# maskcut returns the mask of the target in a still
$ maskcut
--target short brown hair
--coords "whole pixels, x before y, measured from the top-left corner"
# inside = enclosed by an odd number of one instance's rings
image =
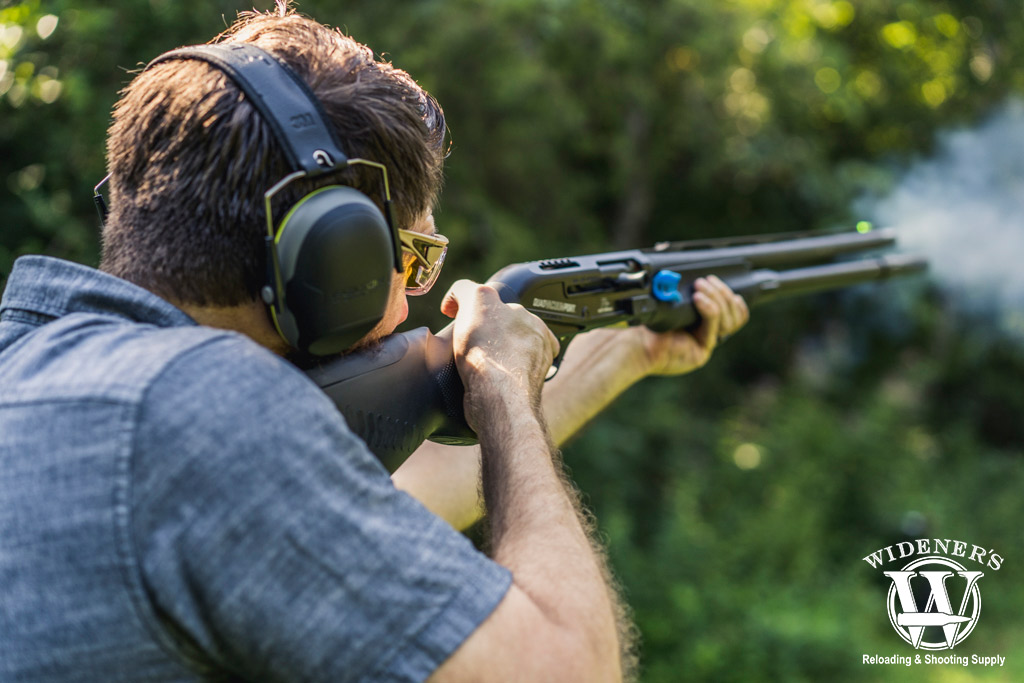
[[[108,135],[111,211],[103,231],[102,269],[176,302],[205,306],[234,306],[257,298],[266,274],[263,235],[267,234],[263,192],[292,171],[270,127],[226,75],[206,63],[194,60],[177,60],[159,64],[137,76],[121,94]],[[319,99],[347,155],[382,162],[388,168],[396,225],[407,226],[431,209],[441,185],[445,125],[441,107],[407,73],[375,58],[372,51],[344,34],[293,12],[280,0],[277,13],[243,12],[233,26],[211,42],[247,42],[269,51],[295,71]],[[312,189],[329,184],[352,185],[383,205],[383,189],[379,170],[355,165],[339,174],[292,184],[275,199],[275,219],[280,221],[287,206]]]

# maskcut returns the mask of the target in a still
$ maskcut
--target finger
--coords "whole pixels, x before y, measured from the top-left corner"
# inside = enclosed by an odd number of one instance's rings
[[[722,317],[721,323],[720,336],[728,336],[733,334],[743,327],[749,319],[749,310],[746,303],[742,297],[738,295],[730,293]]]
[[[739,313],[739,318],[741,326],[747,323],[750,318],[750,312],[748,304],[742,296],[733,294],[736,303],[736,307]]]
[[[718,315],[721,316],[725,311],[725,304],[720,293],[710,279],[701,277],[694,284],[695,291],[703,295],[716,304],[718,308]]]
[[[724,316],[728,314],[733,292],[721,279],[714,275],[711,275],[706,278],[707,286],[706,292],[714,299],[721,309],[721,314]]]
[[[712,275],[707,278],[715,292],[722,296],[718,300],[722,308],[720,335],[731,335],[744,325],[749,314],[745,302],[740,296],[735,294],[730,287],[717,276]]]
[[[441,313],[450,318],[454,318],[457,314],[460,300],[467,300],[472,295],[473,291],[478,285],[470,280],[465,279],[454,282],[444,296],[440,307]]]
[[[701,291],[697,291],[694,295],[694,303],[702,318],[702,323],[693,336],[703,348],[709,351],[714,348],[718,337],[721,320],[721,310],[715,299]]]
[[[716,275],[712,274],[707,277],[708,282],[716,289],[728,295],[732,295],[733,293],[732,289],[722,280]]]
[[[551,353],[551,358],[553,359],[558,356],[561,349],[561,346],[559,340],[551,330],[545,326],[545,330],[547,331],[547,340]]]
[[[459,283],[455,282],[449,289],[444,296],[440,306],[440,310],[445,317],[455,318],[458,311],[458,297],[456,293],[456,285]]]
[[[726,297],[721,318],[720,337],[724,337],[732,334],[742,325],[741,320],[741,313],[737,306],[735,296],[730,292]]]
[[[716,304],[718,311],[718,316],[721,318],[727,311],[727,302],[720,289],[712,282],[710,278],[699,278],[695,283],[695,290],[703,294]]]
[[[539,334],[543,337],[549,351],[552,359],[557,356],[560,350],[561,346],[557,337],[545,323],[539,318],[535,314],[531,313],[522,306],[518,304],[513,303],[506,305],[510,308],[515,308],[521,310],[523,315],[530,320],[532,324]]]

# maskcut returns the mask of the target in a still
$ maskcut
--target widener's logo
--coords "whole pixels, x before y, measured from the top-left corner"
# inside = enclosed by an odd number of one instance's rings
[[[954,558],[964,558],[994,572],[1001,568],[1004,558],[992,550],[951,539],[919,539],[913,542],[903,542],[877,550],[862,559],[874,568],[881,568],[888,562],[910,559],[901,569],[882,571],[891,582],[886,599],[889,622],[902,639],[918,650],[949,650],[960,644],[974,631],[981,614],[981,596],[980,581],[986,574],[980,569],[970,569]],[[925,664],[968,664],[968,658],[952,655],[943,657],[924,655]],[[865,655],[865,664],[890,663],[911,665],[910,657],[895,655],[891,658]],[[971,655],[970,663],[1001,666],[1005,660],[1003,656],[987,657]],[[921,655],[916,655],[914,663],[921,663]]]
[[[980,571],[968,571],[957,562],[938,556],[930,556],[915,560],[906,565],[902,571],[887,571],[883,573],[893,581],[887,596],[887,606],[890,622],[903,639],[918,649],[937,650],[951,648],[964,640],[973,630],[981,613],[981,602],[978,581],[985,574]],[[919,608],[910,580],[918,577],[926,579],[929,593],[923,610]],[[963,580],[962,593],[958,608],[954,611],[949,593],[948,580],[954,573]],[[942,628],[943,642],[924,641],[923,636],[928,626]]]

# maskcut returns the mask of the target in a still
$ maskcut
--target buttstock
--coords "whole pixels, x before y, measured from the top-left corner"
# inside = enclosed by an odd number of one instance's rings
[[[448,444],[467,445],[476,443],[476,436],[466,423],[463,408],[463,386],[455,366],[449,327],[434,335],[425,326],[407,332],[389,335],[372,347],[330,360],[306,372],[335,404],[354,433],[362,439],[388,470],[393,472],[426,439]]]

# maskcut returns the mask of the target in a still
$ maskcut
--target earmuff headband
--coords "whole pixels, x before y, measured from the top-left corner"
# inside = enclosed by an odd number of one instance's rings
[[[224,72],[246,95],[250,104],[256,108],[274,132],[277,139],[281,143],[293,169],[304,171],[307,176],[316,176],[346,165],[347,157],[325,123],[326,115],[314,94],[296,74],[263,49],[247,43],[222,43],[211,45],[198,45],[179,48],[160,55],[147,65],[146,69],[165,61],[180,59],[193,59],[207,62]]]

